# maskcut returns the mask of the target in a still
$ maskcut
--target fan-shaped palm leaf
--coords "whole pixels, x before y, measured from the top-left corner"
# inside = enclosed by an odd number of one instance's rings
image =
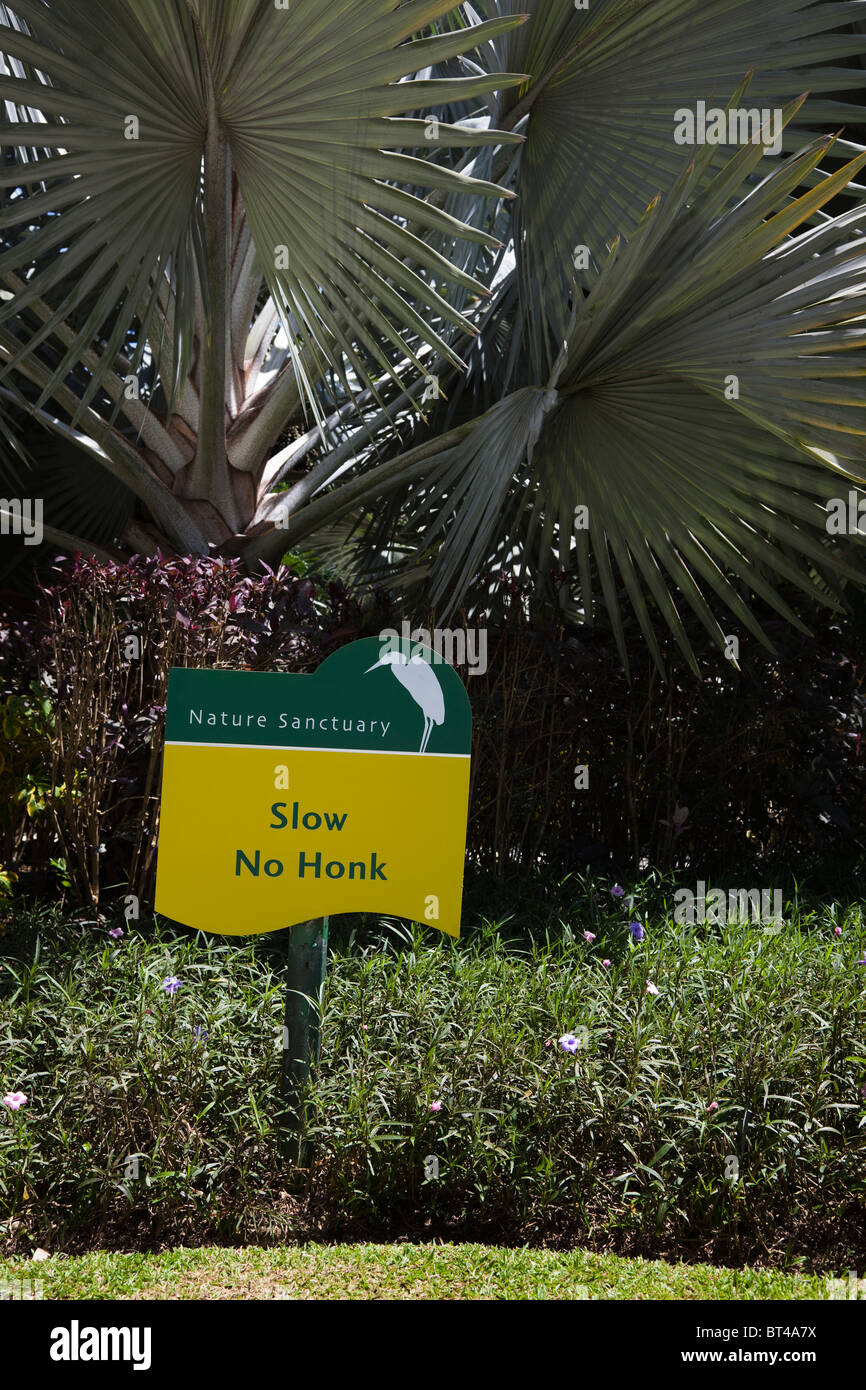
[[[784,133],[785,150],[793,150],[809,136],[862,120],[862,109],[837,95],[865,86],[866,75],[856,61],[866,50],[866,35],[840,31],[857,7],[811,0],[625,0],[596,0],[580,10],[569,0],[506,0],[496,8],[531,11],[531,22],[498,42],[502,62],[533,74],[524,87],[504,93],[496,116],[509,129],[527,115],[527,144],[521,158],[518,185],[525,238],[519,242],[525,309],[532,315],[554,310],[557,337],[561,334],[562,315],[549,289],[569,276],[577,247],[588,248],[590,276],[603,262],[615,236],[631,234],[650,199],[674,185],[688,152],[675,138],[678,111],[725,106],[748,72],[754,74],[742,103],[745,108],[774,112],[805,91],[810,97]],[[860,151],[852,142],[842,142],[839,152],[850,158]],[[767,155],[762,172],[769,172],[775,157]],[[536,352],[543,326],[536,324]]]
[[[7,198],[0,214],[0,276],[15,296],[0,307],[9,369],[40,381],[39,407],[56,394],[73,368],[98,345],[72,423],[99,397],[134,324],[137,344],[130,368],[140,368],[149,332],[157,344],[170,333],[161,385],[169,401],[184,383],[195,344],[197,291],[203,293],[206,325],[197,369],[201,414],[195,463],[178,491],[226,502],[224,411],[231,255],[229,244],[233,188],[238,190],[248,228],[240,262],[258,255],[302,386],[313,400],[313,385],[328,360],[366,386],[401,360],[421,371],[420,349],[431,347],[448,361],[460,360],[442,334],[447,323],[474,331],[451,301],[457,285],[479,297],[485,289],[424,240],[426,227],[493,244],[487,230],[458,221],[399,188],[399,181],[480,198],[499,197],[496,186],[401,150],[501,143],[496,131],[442,125],[400,116],[518,80],[483,74],[471,79],[403,81],[423,63],[441,61],[521,23],[509,16],[461,33],[410,37],[453,7],[447,0],[382,0],[366,6],[351,0],[294,0],[288,9],[241,0],[105,0],[96,7],[91,0],[17,0],[0,10],[0,33],[11,62],[0,76],[0,98],[8,103],[0,143],[28,155],[28,196]],[[19,163],[0,171],[0,187],[16,190],[23,181]],[[33,159],[32,111],[40,113],[39,141],[52,155]],[[54,338],[72,323],[76,328],[57,354]],[[54,356],[45,374],[46,344]]]
[[[862,482],[866,455],[866,387],[860,354],[866,345],[864,208],[800,232],[796,229],[866,162],[866,154],[791,203],[789,192],[820,159],[830,142],[820,141],[783,163],[748,196],[730,206],[730,196],[761,151],[747,146],[706,187],[692,165],[667,197],[654,200],[632,238],[615,249],[591,294],[578,298],[567,343],[548,388],[525,389],[496,404],[465,437],[421,462],[407,513],[418,556],[431,555],[432,601],[449,606],[461,596],[469,577],[511,557],[538,574],[553,559],[579,581],[582,617],[592,615],[591,555],[615,630],[621,638],[618,589],[624,585],[654,654],[659,653],[646,595],[694,661],[670,588],[678,590],[720,643],[724,637],[712,604],[724,607],[761,639],[762,633],[731,577],[737,576],[793,622],[794,617],[773,586],[782,577],[814,593],[814,574],[860,574],[849,560],[828,548],[826,502],[850,483]],[[373,481],[399,475],[394,460],[368,475]]]

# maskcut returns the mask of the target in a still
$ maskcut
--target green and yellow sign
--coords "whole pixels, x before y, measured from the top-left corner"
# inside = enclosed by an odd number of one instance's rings
[[[419,645],[369,638],[338,650],[311,676],[225,670],[173,669],[169,677],[156,899],[158,912],[189,926],[229,936],[274,931],[312,919],[348,912],[382,913],[429,923],[455,937],[459,935],[470,768],[471,712],[465,688],[453,668]]]

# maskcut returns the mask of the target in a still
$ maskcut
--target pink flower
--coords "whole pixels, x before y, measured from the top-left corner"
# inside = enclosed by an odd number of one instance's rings
[[[602,962],[602,966],[605,968],[609,968],[611,964],[610,959],[604,959]]]
[[[587,930],[583,934],[584,940],[590,943],[596,939],[596,934],[591,932]]]
[[[109,930],[108,935],[114,939],[118,939],[124,935],[123,929],[119,927],[114,928]]]
[[[646,987],[645,993],[655,996],[659,994],[659,990],[657,986],[652,982],[648,980]]]
[[[16,1110],[27,1102],[27,1096],[21,1092],[10,1092],[3,1096],[2,1103],[12,1110]]]
[[[834,934],[837,938],[842,935],[842,927],[837,925],[834,930]]]
[[[718,1102],[714,1100],[706,1107],[707,1113],[715,1110],[719,1108]]]
[[[442,1102],[440,1100],[436,1100],[431,1103],[429,1108],[432,1113],[437,1113],[441,1110],[442,1106]]]

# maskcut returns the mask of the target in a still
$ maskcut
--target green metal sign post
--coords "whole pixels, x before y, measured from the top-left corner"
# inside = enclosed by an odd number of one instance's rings
[[[286,968],[286,1000],[283,1039],[282,1096],[286,1108],[286,1118],[282,1141],[282,1153],[291,1163],[307,1168],[310,1145],[303,1137],[306,1121],[304,1094],[313,1069],[318,1065],[321,1053],[321,1013],[327,958],[328,917],[296,925],[289,933]]]

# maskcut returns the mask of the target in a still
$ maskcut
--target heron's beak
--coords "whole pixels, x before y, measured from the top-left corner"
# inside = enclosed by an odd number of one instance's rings
[[[385,660],[383,657],[372,666],[365,671],[364,674],[367,674],[380,667],[385,664]]]

